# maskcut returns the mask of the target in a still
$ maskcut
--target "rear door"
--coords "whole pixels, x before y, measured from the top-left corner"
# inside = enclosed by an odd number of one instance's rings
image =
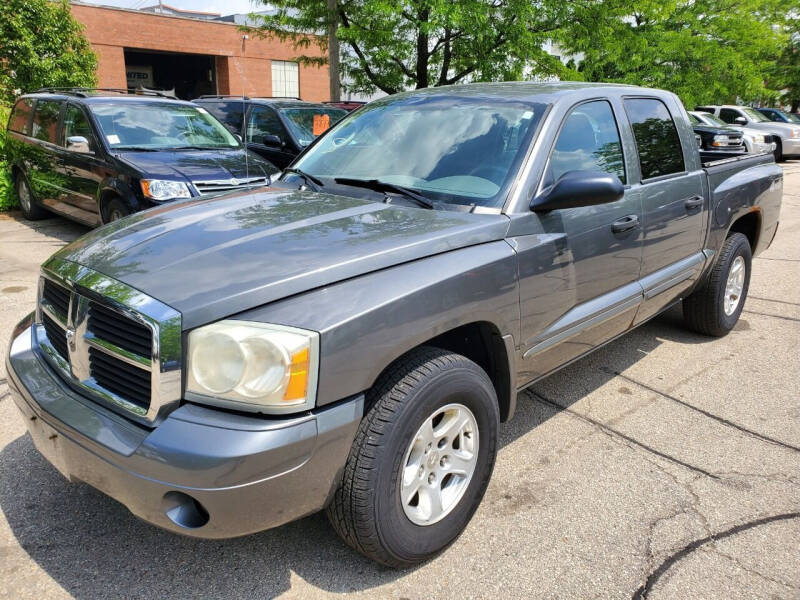
[[[642,211],[639,192],[627,185],[623,199],[610,203],[525,215],[515,223],[510,241],[518,253],[520,281],[522,352],[518,375],[521,384],[537,379],[565,363],[593,349],[629,328],[641,299],[639,280],[642,248],[641,223]],[[602,171],[616,174],[625,185],[629,178],[618,125],[621,106],[606,99],[594,99],[574,105],[563,119],[550,152],[541,187],[549,186],[565,173],[576,171]]]
[[[653,97],[625,97],[623,101],[636,144],[639,172],[632,183],[640,191],[643,208],[643,252],[641,282],[644,289],[645,300],[636,317],[636,323],[645,320],[679,297],[695,281],[706,258],[701,251],[708,217],[707,192],[704,187],[705,179],[696,148],[689,146],[690,128],[676,103]],[[679,133],[677,122],[686,130],[682,137]]]
[[[58,169],[60,156],[58,145],[60,130],[61,111],[63,106],[63,100],[38,99],[35,106],[30,133],[31,144],[24,160],[32,190],[37,200],[47,206],[57,206],[62,202],[67,192],[65,182]]]

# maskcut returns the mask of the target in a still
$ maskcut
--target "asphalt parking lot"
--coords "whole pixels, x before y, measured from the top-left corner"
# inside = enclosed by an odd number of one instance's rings
[[[379,567],[346,548],[320,514],[246,538],[220,541],[193,540],[166,533],[136,519],[123,506],[83,484],[70,484],[37,453],[9,396],[0,364],[0,598],[205,598],[322,597],[347,594],[380,598],[800,598],[800,161],[785,163],[785,191],[780,230],[771,248],[755,261],[748,300],[737,328],[724,339],[705,338],[685,330],[675,309],[536,385],[520,397],[516,419],[502,427],[499,457],[486,499],[463,536],[440,557],[416,569],[399,572]],[[13,214],[0,216],[0,346],[5,354],[12,325],[34,307],[38,265],[62,245],[88,230],[58,218],[33,223]]]

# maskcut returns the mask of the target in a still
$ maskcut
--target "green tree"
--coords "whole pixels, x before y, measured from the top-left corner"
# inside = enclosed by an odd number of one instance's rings
[[[770,74],[768,84],[771,89],[775,91],[775,95],[782,103],[790,106],[792,112],[797,112],[800,107],[800,17],[796,13],[793,18],[787,20],[787,34],[788,40]]]
[[[765,78],[781,49],[786,36],[779,26],[797,0],[600,0],[574,4],[574,16],[569,25],[559,32],[558,40],[563,48],[578,57],[576,66],[586,80],[619,82],[667,89],[678,94],[688,108],[703,103],[723,103],[758,99],[765,91]]]
[[[0,5],[0,101],[11,102],[19,92],[28,92],[44,86],[91,86],[96,84],[95,72],[97,65],[96,57],[83,33],[83,27],[72,17],[67,0],[54,1],[44,0],[4,0]]]
[[[342,46],[342,71],[349,91],[370,93],[378,89],[390,94],[407,89],[446,85],[471,80],[487,81],[508,80],[554,75],[569,76],[569,72],[558,59],[548,54],[542,46],[561,26],[571,12],[571,3],[553,0],[407,0],[400,2],[381,0],[339,0],[334,11],[328,9],[328,3],[317,0],[261,0],[277,9],[275,14],[260,17],[262,23],[250,30],[263,36],[292,41],[299,52],[315,44],[326,50],[326,36],[310,37],[304,32],[324,34],[333,19],[337,24],[336,35]],[[327,59],[302,53],[297,59],[304,63],[324,64]]]

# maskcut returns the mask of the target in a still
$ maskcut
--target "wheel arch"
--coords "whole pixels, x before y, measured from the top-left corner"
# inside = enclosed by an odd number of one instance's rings
[[[737,217],[731,224],[726,235],[726,239],[733,233],[742,233],[748,240],[750,244],[751,252],[755,253],[761,231],[762,216],[760,210],[752,210]]]

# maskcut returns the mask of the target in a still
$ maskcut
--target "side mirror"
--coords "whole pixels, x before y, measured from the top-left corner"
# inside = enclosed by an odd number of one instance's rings
[[[279,136],[272,134],[268,135],[264,135],[262,138],[261,143],[266,146],[273,147],[277,147],[279,148],[284,146],[283,142]]]
[[[531,210],[538,212],[603,204],[619,200],[624,194],[624,187],[619,178],[615,175],[606,172],[594,171],[569,171],[563,175],[551,186],[544,190],[532,200],[530,206]]]
[[[234,137],[241,143],[243,140],[241,135],[237,133],[233,133]]]
[[[734,119],[734,122],[739,125],[745,125],[747,124],[747,120],[745,117],[739,116]]]
[[[69,136],[66,141],[67,142],[66,147],[67,150],[80,153],[84,153],[88,154],[92,152],[89,146],[89,142],[87,138],[83,136]]]

